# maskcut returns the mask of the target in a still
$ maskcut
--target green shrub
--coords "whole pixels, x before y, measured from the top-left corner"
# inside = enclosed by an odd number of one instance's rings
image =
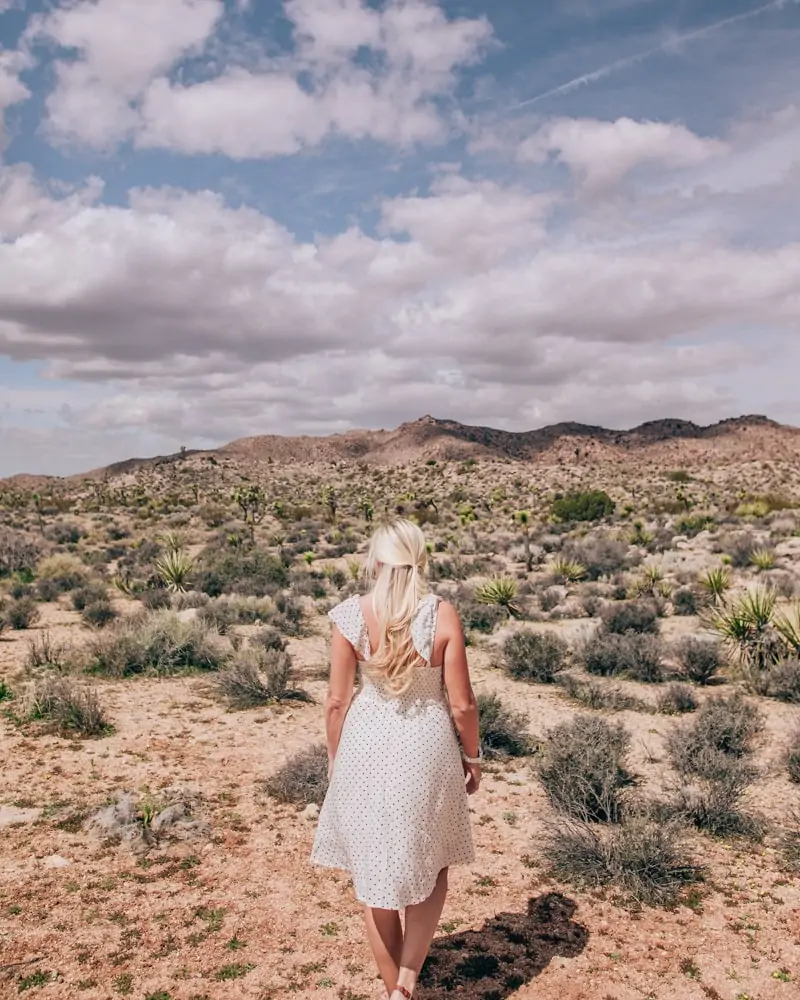
[[[106,596],[103,599],[95,601],[84,607],[81,617],[86,624],[97,628],[103,628],[113,621],[117,619],[118,614]]]
[[[475,600],[461,598],[457,602],[457,607],[465,630],[471,630],[486,634],[492,633],[499,623],[507,620],[506,614],[500,606],[483,604]]]
[[[0,702],[6,701],[12,699],[13,695],[11,690],[4,679],[0,679]]]
[[[609,634],[599,631],[585,643],[578,653],[578,657],[588,673],[598,676],[624,676],[647,683],[659,683],[663,678],[663,664],[661,643],[656,636],[632,633],[624,634]]]
[[[74,590],[87,584],[88,578],[88,570],[86,566],[77,556],[67,553],[58,553],[41,560],[37,567],[37,576],[40,581],[50,581],[57,586],[60,592],[66,592]]]
[[[707,685],[715,678],[722,665],[721,651],[719,645],[714,642],[693,638],[686,638],[676,646],[676,654],[681,674],[685,679],[700,685]]]
[[[194,671],[217,671],[224,664],[225,656],[207,627],[199,622],[182,622],[170,612],[155,612],[120,621],[113,627],[92,637],[88,644],[89,669],[93,672],[116,677],[125,677],[141,674],[156,676],[165,676]]]
[[[565,669],[568,656],[568,647],[565,641],[558,636],[551,633],[533,631],[528,628],[517,632],[507,638],[503,645],[503,653],[506,669],[515,679],[541,683],[552,683],[558,673]]]
[[[616,506],[613,500],[604,491],[594,490],[585,492],[574,492],[553,501],[551,509],[553,515],[557,520],[566,521],[598,521],[611,515],[614,511]]]
[[[104,584],[94,581],[77,588],[72,593],[72,603],[73,607],[76,611],[81,612],[89,605],[101,601],[107,601],[108,597],[107,590]]]
[[[562,820],[551,826],[543,849],[555,877],[587,889],[614,885],[626,896],[643,905],[672,905],[684,887],[701,879],[703,870],[693,862],[682,839],[680,826],[675,823],[665,823],[660,817],[643,814],[629,817],[619,825],[603,829],[584,822]]]
[[[627,767],[627,758],[630,747],[630,737],[624,727],[593,716],[580,716],[554,727],[548,735],[538,770],[539,778],[552,805],[557,809],[575,818],[585,821],[618,821],[622,814],[622,792],[634,781]]]
[[[196,589],[213,597],[229,594],[261,597],[273,594],[288,585],[287,570],[283,562],[265,550],[257,548],[222,548],[210,545],[201,555],[194,572]]]
[[[589,538],[580,543],[568,546],[565,550],[565,556],[569,561],[573,561],[584,567],[587,578],[593,582],[603,577],[610,577],[630,567],[634,561],[640,558],[637,553],[631,556],[628,545],[615,539],[602,537]]]
[[[497,694],[480,694],[477,698],[481,742],[487,757],[521,757],[531,754],[533,747],[528,731],[528,720],[524,713],[514,712],[508,708]]]
[[[672,595],[672,601],[674,612],[676,616],[693,616],[697,614],[700,608],[697,595],[690,587],[682,587],[675,590]]]
[[[327,750],[324,744],[317,744],[295,754],[265,782],[264,786],[267,793],[280,802],[302,805],[313,803],[321,806],[328,788],[328,759]]]
[[[629,632],[655,634],[659,632],[659,623],[657,610],[651,603],[638,600],[616,602],[604,608],[601,614],[603,628],[606,633],[622,635]]]
[[[200,607],[198,617],[202,622],[222,634],[226,634],[232,626],[256,624],[269,621],[276,616],[275,604],[268,600],[257,598],[229,597],[219,597]]]

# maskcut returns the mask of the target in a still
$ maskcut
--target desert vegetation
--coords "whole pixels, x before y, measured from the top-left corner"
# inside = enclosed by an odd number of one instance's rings
[[[501,911],[525,921],[530,896],[552,891],[574,899],[587,950],[542,972],[539,996],[571,996],[569,982],[583,980],[588,996],[624,996],[627,980],[644,996],[789,997],[800,956],[789,913],[797,910],[800,845],[800,483],[796,463],[742,447],[723,463],[714,445],[616,450],[606,442],[576,447],[565,438],[533,460],[413,450],[388,464],[357,458],[244,454],[236,448],[129,465],[85,479],[0,482],[0,706],[6,775],[0,795],[0,846],[10,862],[0,877],[1,987],[43,996],[177,1000],[315,992],[343,998],[371,995],[375,988],[346,877],[306,866],[314,824],[328,782],[322,713],[327,664],[327,609],[365,586],[360,569],[373,522],[392,513],[415,518],[428,533],[431,588],[458,608],[465,628],[487,759],[484,789],[472,805],[478,859],[474,869],[452,872],[453,893],[439,930],[443,948],[457,927],[474,943],[475,980],[486,981],[478,930]],[[657,935],[664,946],[657,963],[630,944]],[[448,992],[429,969],[429,990]]]

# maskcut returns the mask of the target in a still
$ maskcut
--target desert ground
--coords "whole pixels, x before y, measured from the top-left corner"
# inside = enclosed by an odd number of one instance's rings
[[[325,781],[321,752],[331,606],[366,585],[359,574],[373,524],[389,513],[417,518],[430,542],[430,586],[461,612],[488,759],[481,791],[470,799],[477,861],[450,873],[450,892],[418,996],[555,1000],[789,1000],[799,994],[800,939],[800,433],[762,421],[734,421],[711,430],[652,426],[628,437],[566,428],[536,441],[516,441],[428,420],[394,431],[309,442],[251,438],[215,452],[128,463],[71,479],[20,477],[0,484],[0,995],[97,1000],[211,1000],[278,997],[378,998],[379,985],[347,874],[311,867],[309,856]]]

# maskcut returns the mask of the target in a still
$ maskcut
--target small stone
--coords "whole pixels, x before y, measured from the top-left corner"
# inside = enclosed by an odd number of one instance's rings
[[[302,815],[305,820],[312,821],[318,818],[320,810],[318,805],[312,802],[307,805],[303,811]]]
[[[184,623],[189,623],[198,620],[199,614],[199,610],[196,608],[185,608],[178,612],[176,616],[178,620]]]
[[[67,859],[59,855],[53,855],[44,859],[43,862],[44,866],[48,868],[60,868],[69,867],[72,863]]]

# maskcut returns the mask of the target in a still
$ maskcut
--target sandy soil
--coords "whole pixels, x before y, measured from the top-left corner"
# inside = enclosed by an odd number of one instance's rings
[[[308,862],[315,824],[292,807],[278,805],[263,794],[259,782],[298,749],[324,737],[320,703],[228,713],[206,678],[195,677],[163,681],[100,682],[101,695],[116,728],[113,735],[96,741],[74,741],[22,731],[5,720],[0,731],[0,995],[12,997],[28,984],[31,997],[103,1000],[126,995],[142,1000],[228,1000],[296,995],[351,999],[377,997],[379,987],[347,875],[314,868]],[[434,963],[420,997],[447,997],[447,969],[464,960],[487,973],[475,986],[457,990],[460,997],[502,998],[515,993],[525,1000],[702,1000],[787,1000],[800,994],[800,879],[783,873],[773,848],[723,845],[698,837],[693,844],[694,856],[709,866],[708,882],[676,909],[633,911],[605,892],[584,894],[550,882],[541,872],[539,846],[550,811],[528,764],[492,767],[472,805],[477,854],[475,866],[452,870],[451,890],[432,953]],[[169,844],[144,857],[84,833],[79,820],[118,790],[158,789],[178,785],[196,786],[203,793],[202,817],[212,825],[211,839],[195,844]],[[553,689],[514,683],[496,669],[492,645],[470,649],[476,691],[498,691],[529,715],[534,735],[577,711]],[[778,761],[798,709],[769,703],[769,734],[759,758],[765,773],[749,804],[778,823],[796,796]],[[627,712],[618,714],[633,734],[635,768],[653,792],[664,786],[663,737],[675,720]],[[291,647],[303,684],[319,701],[324,693],[325,637],[296,640]],[[73,613],[49,608],[43,622],[56,638],[76,635]],[[5,672],[24,655],[24,638],[0,640],[0,671]],[[688,627],[674,618],[670,629]]]

